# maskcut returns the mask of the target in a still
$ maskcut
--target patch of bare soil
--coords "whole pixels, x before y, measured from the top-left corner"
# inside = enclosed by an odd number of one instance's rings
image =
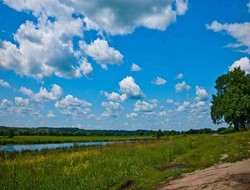
[[[183,164],[169,164],[167,165],[163,165],[159,167],[156,168],[161,171],[171,170],[175,170],[188,169],[186,168],[188,167]]]
[[[219,164],[208,168],[203,170],[199,170],[192,173],[182,175],[180,178],[169,182],[165,184],[160,187],[156,188],[156,190],[209,190],[250,190],[250,159],[234,163],[229,163]]]

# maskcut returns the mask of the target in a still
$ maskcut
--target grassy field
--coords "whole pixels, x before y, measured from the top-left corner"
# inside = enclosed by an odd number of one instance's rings
[[[13,138],[9,138],[5,136],[6,137],[0,137],[0,145],[9,144],[33,144],[50,143],[54,143],[73,142],[80,142],[99,141],[112,141],[131,140],[136,140],[149,139],[153,139],[153,137],[151,136],[16,136]]]
[[[75,148],[63,150],[53,150],[38,152],[26,152],[17,154],[1,153],[0,160],[0,189],[40,189],[38,190],[59,189],[99,190],[111,189],[116,190],[129,189],[151,189],[159,184],[160,182],[170,178],[178,176],[185,172],[190,172],[197,169],[205,168],[221,161],[226,162],[232,162],[246,158],[250,158],[250,131],[232,134],[222,135],[192,135],[167,137],[160,140],[150,140],[140,141],[133,143],[119,143],[101,147]],[[230,156],[224,160],[220,160],[222,154],[227,154]]]

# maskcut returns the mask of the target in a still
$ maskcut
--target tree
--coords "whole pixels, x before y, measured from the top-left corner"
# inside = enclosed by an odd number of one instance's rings
[[[217,91],[216,95],[213,95],[212,99],[211,114],[211,118],[215,124],[219,124],[225,121],[228,125],[234,125],[234,129],[239,132],[239,127],[245,128],[249,125],[250,121],[250,75],[245,72],[238,67],[231,71],[217,78],[215,88]]]
[[[8,128],[7,132],[7,136],[10,138],[13,138],[15,134],[14,131],[14,129],[12,128]]]
[[[156,138],[159,139],[164,135],[162,131],[159,129],[156,134]]]

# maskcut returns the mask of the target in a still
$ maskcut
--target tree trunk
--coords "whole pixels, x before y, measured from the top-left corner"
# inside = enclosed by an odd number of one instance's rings
[[[234,122],[234,127],[235,131],[237,131],[238,133],[239,129],[238,122]]]
[[[246,127],[245,121],[243,121],[241,122],[241,126],[245,131]]]

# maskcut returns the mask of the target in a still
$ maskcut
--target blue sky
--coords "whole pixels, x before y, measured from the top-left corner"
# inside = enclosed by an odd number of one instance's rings
[[[222,127],[213,125],[210,116],[210,105],[212,94],[215,93],[214,84],[217,77],[237,66],[241,66],[246,72],[250,72],[249,56],[250,52],[250,0],[211,0],[206,2],[197,0],[163,0],[159,1],[151,0],[142,1],[124,0],[119,1],[111,0],[104,1],[99,0],[75,2],[69,1],[2,0],[0,6],[0,125],[23,127],[38,127],[42,126],[57,127],[77,127],[87,129],[118,129],[133,130],[140,129],[187,130],[191,128]]]

